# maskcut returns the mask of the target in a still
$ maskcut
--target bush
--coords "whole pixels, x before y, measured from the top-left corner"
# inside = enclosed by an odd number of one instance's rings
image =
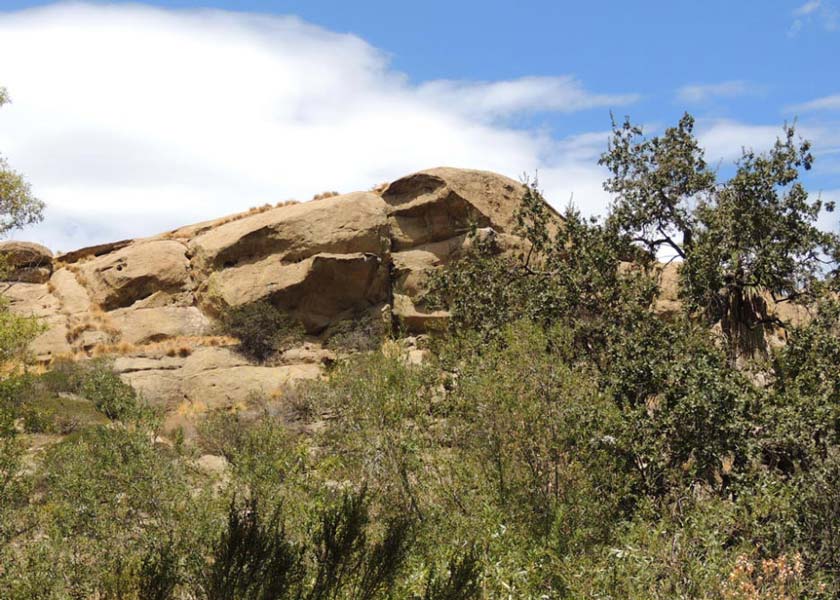
[[[277,351],[302,339],[304,332],[302,325],[294,318],[265,300],[229,309],[221,314],[220,321],[223,333],[238,338],[240,351],[247,356],[258,361],[264,361]]]
[[[267,520],[263,519],[259,501],[253,498],[240,507],[233,501],[229,509],[227,526],[214,546],[213,559],[205,572],[201,586],[202,596],[210,600],[279,600],[297,598],[316,600],[346,597],[364,600],[389,597],[397,576],[403,567],[411,541],[411,523],[405,519],[395,519],[385,523],[385,530],[378,542],[369,542],[369,515],[366,497],[363,491],[359,493],[345,493],[337,503],[322,510],[318,515],[319,525],[299,543],[292,540],[283,523],[281,511],[275,510]]]

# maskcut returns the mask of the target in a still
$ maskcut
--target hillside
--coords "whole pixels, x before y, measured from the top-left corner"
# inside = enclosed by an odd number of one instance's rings
[[[484,228],[509,247],[519,243],[512,233],[523,185],[502,176],[486,172],[440,168],[408,175],[374,191],[336,195],[302,203],[283,203],[181,228],[150,238],[120,241],[52,256],[48,249],[32,244],[5,241],[0,247],[14,266],[6,292],[15,313],[40,317],[49,328],[30,345],[39,362],[107,356],[115,358],[114,369],[154,405],[164,407],[172,418],[241,403],[252,393],[270,394],[291,381],[319,377],[324,363],[333,361],[348,330],[366,326],[374,331],[395,330],[410,336],[442,325],[446,312],[423,310],[423,283],[427,273],[457,257],[470,242],[467,237],[471,227]],[[226,310],[266,300],[302,324],[306,334],[297,347],[289,348],[266,364],[258,364],[235,352],[237,340],[220,335],[217,319]]]
[[[627,194],[602,221],[551,209],[534,182],[519,183],[489,172],[441,168],[415,173],[373,190],[265,207],[141,239],[115,242],[55,256],[35,243],[3,242],[6,276],[0,310],[0,596],[17,599],[258,600],[459,600],[509,598],[707,598],[719,600],[834,599],[840,592],[840,315],[836,278],[796,255],[799,247],[835,252],[840,241],[812,227],[816,210],[763,212],[770,224],[782,222],[797,235],[794,251],[784,231],[763,226],[731,237],[733,198],[725,187],[702,227],[686,231],[681,244],[637,222],[650,196]],[[683,261],[658,262],[657,244],[671,244],[685,255]],[[790,281],[802,282],[799,295],[782,296]],[[766,195],[767,206],[779,208],[778,196]]]

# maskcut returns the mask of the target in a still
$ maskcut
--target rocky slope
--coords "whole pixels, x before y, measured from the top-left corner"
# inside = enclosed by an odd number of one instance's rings
[[[502,245],[518,243],[513,234],[514,215],[523,191],[521,184],[497,174],[440,167],[407,176],[374,191],[336,195],[304,203],[288,203],[181,228],[150,238],[120,241],[55,256],[39,245],[8,241],[0,246],[10,268],[4,294],[10,299],[12,310],[40,317],[48,328],[32,345],[39,360],[46,362],[60,357],[113,356],[115,368],[150,401],[166,408],[169,415],[181,416],[242,402],[252,393],[272,394],[289,382],[319,376],[323,363],[333,357],[323,344],[336,325],[362,317],[381,320],[415,333],[440,325],[447,314],[424,310],[421,299],[425,275],[457,256],[468,242],[467,234],[473,224],[493,232]],[[269,365],[251,364],[234,350],[236,340],[217,336],[216,320],[223,309],[266,300],[301,321],[309,338],[301,347],[290,350]]]

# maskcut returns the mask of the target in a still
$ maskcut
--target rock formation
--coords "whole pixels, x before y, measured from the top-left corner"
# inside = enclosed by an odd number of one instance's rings
[[[493,173],[439,167],[407,176],[373,192],[358,192],[251,211],[231,217],[185,227],[150,238],[123,241],[86,248],[54,257],[47,249],[32,243],[6,242],[0,248],[8,266],[6,294],[14,311],[41,317],[49,329],[33,343],[33,351],[42,362],[66,356],[113,355],[115,368],[150,401],[166,408],[171,416],[236,404],[255,392],[269,395],[291,381],[316,377],[331,353],[322,347],[327,336],[343,323],[360,317],[393,319],[394,325],[412,334],[444,324],[446,312],[425,310],[422,300],[426,275],[456,257],[466,246],[470,229],[475,227],[513,244],[514,216],[524,189],[518,182]],[[301,321],[309,338],[304,346],[285,353],[270,365],[253,365],[235,351],[236,340],[219,337],[215,321],[223,310],[259,301],[269,302]]]

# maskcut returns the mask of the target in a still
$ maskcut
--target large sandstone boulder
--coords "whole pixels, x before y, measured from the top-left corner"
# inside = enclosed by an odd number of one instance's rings
[[[205,336],[211,332],[212,326],[210,319],[203,314],[196,306],[166,306],[157,308],[121,309],[110,312],[111,322],[120,333],[120,341],[135,344],[145,344],[185,336]]]
[[[499,233],[511,233],[515,225],[515,213],[524,192],[524,187],[516,181],[491,172],[445,168],[437,168],[416,173],[399,179],[388,186],[383,193],[383,200],[387,203],[393,249],[399,251],[419,245],[448,239],[467,233],[473,224],[479,227],[491,227]]]
[[[153,404],[171,412],[189,407],[189,412],[196,413],[243,404],[254,395],[266,397],[297,381],[318,378],[322,372],[320,365],[315,363],[297,364],[277,366],[258,366],[250,364],[246,358],[227,348],[205,347],[198,349],[188,357],[126,357],[115,359],[114,369],[146,399]]]
[[[28,242],[7,241],[0,243],[0,276],[4,276],[7,281],[15,281],[31,283],[44,283],[51,277],[53,253],[47,248],[39,244]],[[4,275],[2,268],[9,270]]]
[[[384,202],[378,195],[366,192],[357,192],[316,201],[279,207],[221,225],[196,237],[191,246],[197,263],[205,268],[218,269],[255,261],[270,255],[274,261],[295,262],[320,253],[347,254],[368,252],[381,255],[387,243],[387,221]]]
[[[286,264],[273,257],[239,267],[224,270],[212,276],[208,285],[210,292],[227,306],[238,306],[266,299],[299,318],[309,332],[315,333],[322,330],[333,320],[350,311],[357,311],[388,300],[388,268],[376,254],[349,254],[319,254],[294,264]]]
[[[106,254],[79,264],[79,274],[90,293],[93,301],[105,310],[126,307],[159,291],[170,292],[181,291],[190,287],[190,263],[186,253],[186,248],[181,242],[166,240],[157,240],[132,244],[115,252]]]
[[[66,268],[62,268],[55,271],[50,281],[53,290],[53,294],[58,298],[61,304],[62,311],[69,315],[89,312],[93,309],[89,293],[86,288],[81,285],[75,275]]]
[[[408,175],[374,192],[358,192],[305,202],[255,210],[176,229],[151,238],[101,244],[67,253],[54,259],[45,247],[17,242],[0,245],[18,280],[4,294],[10,296],[12,310],[41,318],[47,329],[32,346],[43,362],[60,354],[116,356],[115,369],[149,401],[166,409],[169,425],[205,410],[245,403],[251,393],[272,394],[289,382],[321,376],[323,366],[337,359],[334,353],[324,348],[347,323],[355,323],[361,314],[381,316],[388,326],[395,322],[401,329],[418,332],[446,327],[448,313],[425,309],[423,299],[429,274],[461,256],[472,242],[467,233],[476,226],[482,235],[515,245],[522,241],[513,236],[516,211],[525,188],[515,181],[489,172],[439,168]],[[255,365],[226,346],[235,340],[213,336],[213,319],[221,309],[244,305],[265,300],[302,321],[309,336],[306,342],[273,358],[271,365]]]

